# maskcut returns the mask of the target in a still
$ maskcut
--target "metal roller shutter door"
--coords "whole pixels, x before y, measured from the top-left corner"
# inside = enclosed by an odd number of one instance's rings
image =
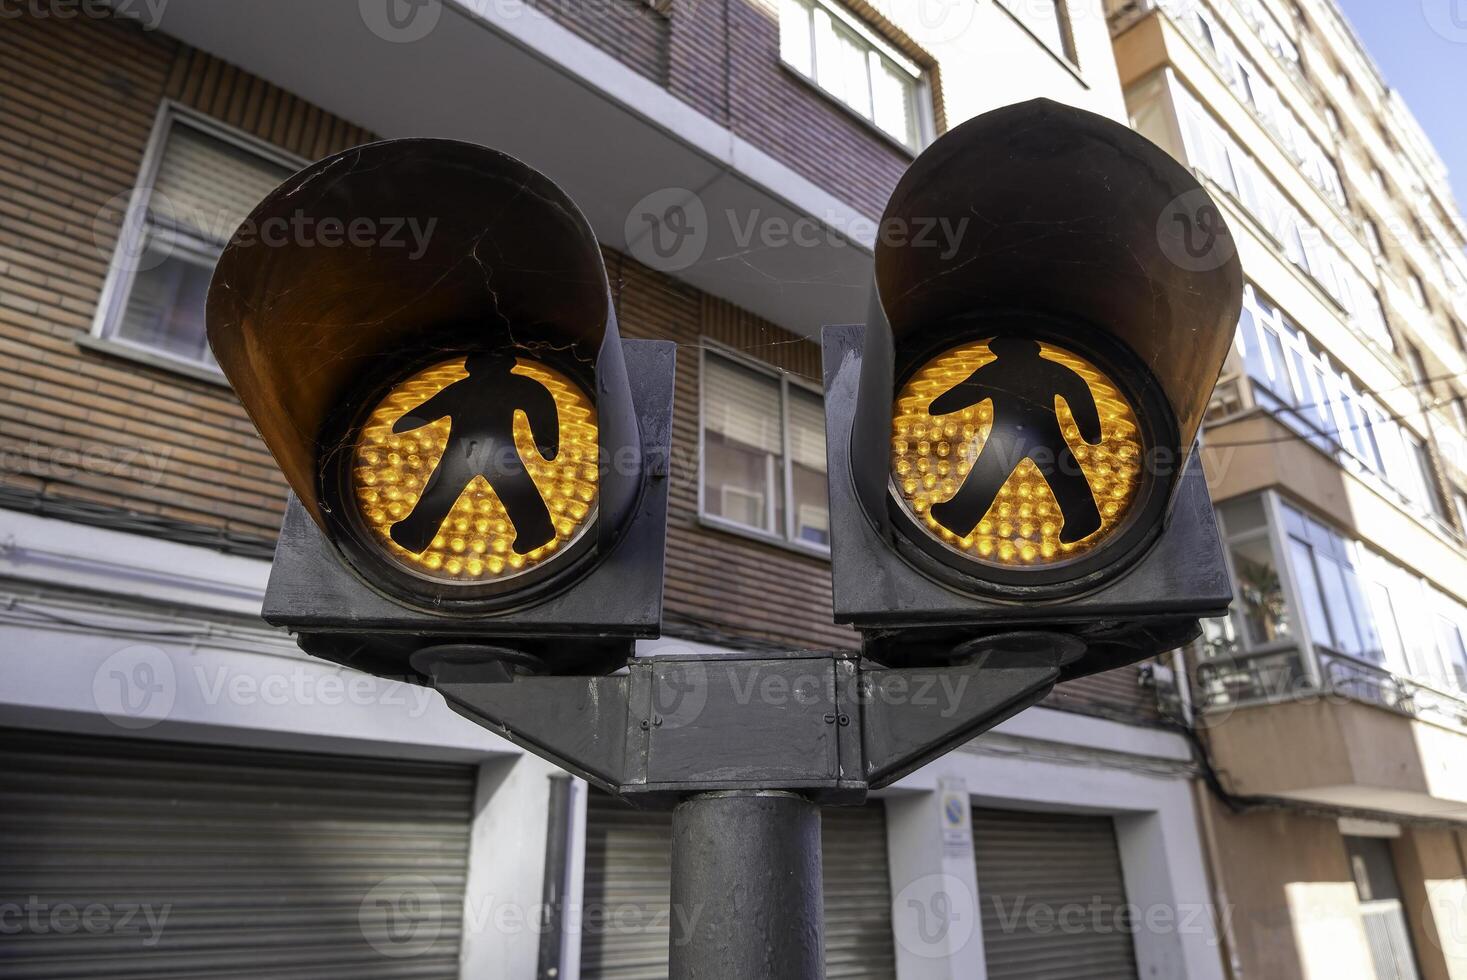
[[[1119,980],[1137,977],[1132,933],[1113,821],[1107,817],[973,809],[973,834],[988,980]]]
[[[671,817],[668,813],[635,811],[605,795],[592,792],[588,801],[581,969],[582,980],[662,980],[667,977],[668,907],[670,892]],[[827,976],[835,980],[893,980],[895,973],[884,809],[879,802],[858,808],[826,808],[822,813],[822,830]]]
[[[586,824],[581,953],[581,980],[656,980],[667,977],[669,930],[671,813],[634,810],[595,790],[588,795]]]
[[[884,806],[878,801],[858,808],[825,808],[822,812],[822,859],[825,920],[826,976],[835,980],[892,980],[896,977],[891,914],[891,896],[887,854],[887,837]]]
[[[127,739],[89,738],[6,730],[0,741],[0,908],[42,904],[44,924],[55,909],[100,909],[107,928],[54,928],[26,929],[0,937],[0,974],[10,980],[91,977],[125,980],[457,978],[474,776],[473,767],[221,748]],[[121,918],[130,907],[153,910],[156,930],[139,911],[124,928]]]

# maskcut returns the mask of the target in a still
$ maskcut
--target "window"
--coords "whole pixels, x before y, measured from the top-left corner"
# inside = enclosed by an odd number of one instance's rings
[[[109,278],[108,298],[99,309],[98,335],[106,339],[196,366],[216,368],[205,337],[204,316],[207,289],[217,258],[231,235],[258,202],[294,171],[298,162],[209,121],[168,108],[160,118],[139,183],[151,192],[137,198],[122,230]]]
[[[1000,5],[1006,9],[1031,33],[1051,50],[1072,64],[1078,64],[1073,44],[1064,3],[1060,0],[999,0]]]
[[[1412,495],[1418,505],[1424,507],[1430,515],[1442,522],[1446,522],[1446,509],[1435,475],[1435,471],[1428,448],[1413,435],[1405,434],[1404,438],[1416,470],[1415,474],[1418,485]]]
[[[1409,373],[1415,386],[1419,388],[1423,397],[1430,397],[1432,393],[1430,381],[1431,377],[1420,349],[1408,343],[1405,347],[1405,358]]]
[[[1332,133],[1337,135],[1341,133],[1341,124],[1337,110],[1332,106],[1326,105],[1324,109],[1324,114],[1328,127]]]
[[[1230,88],[1293,157],[1306,177],[1342,209],[1349,204],[1336,164],[1278,92],[1237,44],[1222,23],[1213,20],[1214,15],[1202,7],[1188,4],[1169,8],[1180,17],[1179,23],[1189,27],[1210,53],[1212,59]],[[1176,0],[1166,0],[1165,7]]]
[[[1408,288],[1414,302],[1420,307],[1425,308],[1429,308],[1427,296],[1422,282],[1418,275],[1412,272],[1407,275]]]
[[[914,151],[921,148],[928,131],[923,101],[928,94],[922,69],[874,33],[851,14],[827,0],[779,0],[781,54],[783,62],[889,136]]]
[[[701,512],[706,519],[820,550],[828,549],[830,543],[823,402],[818,392],[773,370],[708,350],[703,358],[702,391]]]
[[[1361,588],[1355,544],[1292,507],[1284,506],[1290,565],[1313,642],[1338,652],[1379,662],[1385,658],[1374,620]]]
[[[1443,662],[1451,672],[1451,676],[1459,688],[1467,691],[1467,648],[1464,644],[1462,631],[1457,625],[1444,617],[1438,615],[1437,622],[1438,649]]]
[[[1384,255],[1383,246],[1378,227],[1373,220],[1365,219],[1363,227],[1367,244],[1372,255],[1378,258]]]
[[[1286,258],[1322,287],[1349,314],[1352,325],[1377,343],[1389,347],[1392,343],[1377,293],[1354,269],[1324,231],[1307,220],[1203,104],[1187,90],[1179,88],[1174,92],[1187,158],[1192,165],[1239,199],[1244,208],[1267,228],[1279,244]]]
[[[1217,51],[1217,44],[1210,24],[1206,16],[1200,11],[1194,11],[1195,22],[1200,36],[1206,45],[1215,52]]]
[[[1464,535],[1467,535],[1467,492],[1457,491],[1454,494],[1454,504],[1460,529]]]
[[[1254,651],[1290,639],[1292,632],[1282,584],[1273,558],[1261,496],[1227,501],[1217,508],[1228,545],[1228,557],[1234,576],[1236,600],[1232,608],[1236,631],[1242,638],[1244,649]]]

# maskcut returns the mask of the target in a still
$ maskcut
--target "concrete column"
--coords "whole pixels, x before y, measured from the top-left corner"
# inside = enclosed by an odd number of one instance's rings
[[[460,975],[465,979],[489,977],[535,977],[537,968],[542,920],[543,883],[550,784],[550,776],[558,770],[534,756],[526,755],[515,758],[489,761],[480,766],[469,853]]]
[[[1217,933],[1220,917],[1232,915],[1232,910],[1216,908],[1208,881],[1189,786],[1175,782],[1162,791],[1169,798],[1166,804],[1151,812],[1116,815],[1115,827],[1128,903],[1133,909],[1134,947],[1140,977],[1184,977],[1188,980],[1223,980],[1223,970]]]
[[[934,789],[885,796],[897,975],[900,980],[985,980],[986,975],[973,848],[970,797],[967,783],[961,777],[940,777]]]
[[[1422,980],[1467,980],[1467,868],[1463,864],[1460,834],[1451,830],[1406,827],[1392,843],[1392,854],[1405,912]]]

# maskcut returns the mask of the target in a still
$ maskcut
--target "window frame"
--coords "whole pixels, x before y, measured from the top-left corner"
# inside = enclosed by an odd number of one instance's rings
[[[697,469],[697,519],[701,525],[810,556],[829,560],[831,553],[830,544],[822,545],[795,537],[797,517],[794,501],[794,471],[790,451],[790,388],[798,388],[816,396],[820,402],[824,419],[824,391],[822,386],[756,358],[751,357],[734,347],[705,336],[699,339],[699,369]],[[781,457],[780,487],[784,497],[784,526],[778,534],[708,512],[706,505],[706,436],[708,362],[711,355],[779,381]],[[826,475],[828,487],[829,473],[827,467]]]
[[[79,344],[215,383],[226,384],[222,371],[206,362],[182,357],[172,352],[118,336],[139,271],[133,263],[120,263],[117,256],[137,252],[148,229],[144,213],[147,195],[135,191],[155,187],[168,137],[175,125],[185,125],[295,173],[310,162],[174,99],[162,99],[159,103],[114,248],[108,260],[108,270],[90,328],[76,338]],[[203,242],[191,235],[175,233],[174,245],[188,261],[213,267],[219,256],[207,257],[214,244]]]
[[[936,135],[935,111],[930,67],[919,63],[903,52],[855,14],[833,0],[791,0],[810,9],[808,22],[810,73],[784,56],[783,2],[777,8],[777,29],[780,33],[780,65],[842,110],[868,127],[886,141],[915,156],[933,141]],[[869,117],[845,101],[841,94],[821,82],[814,13],[823,9],[837,26],[855,35],[865,45],[867,68],[867,87],[872,113]],[[875,117],[875,91],[870,64],[873,55],[884,59],[912,78],[914,84],[911,95],[915,142],[909,144],[881,127]]]
[[[1005,13],[1048,52],[1057,59],[1084,83],[1067,0],[1045,0],[1053,3],[1061,45],[1057,50],[1047,39],[1039,35],[1019,11],[1012,8],[1011,4],[1024,2],[1024,0],[999,0],[995,5]]]
[[[1272,501],[1267,493],[1241,495],[1214,504],[1214,516],[1219,528],[1226,573],[1233,596],[1226,618],[1231,624],[1237,650],[1235,659],[1245,659],[1282,653],[1301,646],[1298,606],[1290,569],[1280,560],[1281,546]],[[1266,541],[1284,600],[1287,635],[1271,641],[1254,643],[1249,634],[1239,599],[1240,581],[1234,553],[1237,546],[1251,544],[1258,541]],[[1264,525],[1240,530],[1228,528],[1221,505],[1251,498],[1258,498],[1264,517]]]

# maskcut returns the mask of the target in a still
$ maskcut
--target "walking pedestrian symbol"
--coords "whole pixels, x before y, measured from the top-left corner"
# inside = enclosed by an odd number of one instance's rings
[[[450,433],[446,448],[410,514],[391,526],[390,537],[410,553],[421,553],[428,547],[459,496],[474,478],[484,477],[507,511],[515,531],[513,551],[524,556],[555,538],[549,510],[527,470],[512,435],[515,413],[525,412],[540,457],[552,462],[559,453],[559,424],[556,404],[548,389],[535,380],[512,373],[516,361],[509,355],[475,354],[465,360],[468,376],[453,383],[402,416],[392,426],[395,434],[411,431],[443,418],[450,419]]]
[[[394,388],[364,424],[354,459],[355,494],[365,523],[396,560],[432,577],[476,581],[518,573],[561,552],[591,521],[597,494],[598,442],[594,407],[578,384],[548,365],[502,353],[476,353],[426,369]]]
[[[993,404],[993,428],[956,496],[932,506],[933,519],[960,536],[969,534],[992,505],[1005,482],[1023,460],[1031,460],[1048,484],[1061,510],[1062,526],[1058,541],[1071,544],[1097,531],[1102,522],[1089,482],[1064,438],[1056,407],[1056,396],[1064,398],[1086,444],[1099,444],[1102,430],[1094,399],[1084,379],[1062,364],[1041,358],[1039,342],[1026,338],[997,338],[988,344],[995,357],[932,402],[928,410],[935,416],[948,415],[990,399]]]
[[[899,493],[915,518],[947,545],[978,559],[1005,564],[1034,565],[1073,557],[1095,546],[1121,521],[1138,494],[1142,445],[1134,411],[1115,385],[1094,365],[1068,352],[1026,337],[1001,336],[946,352],[921,367],[898,395],[893,434],[893,475]]]

